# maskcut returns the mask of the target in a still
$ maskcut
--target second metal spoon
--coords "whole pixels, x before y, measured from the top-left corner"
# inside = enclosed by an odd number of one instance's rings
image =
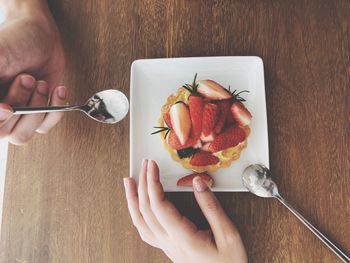
[[[271,178],[268,168],[262,165],[255,164],[249,166],[244,170],[242,178],[244,186],[252,193],[258,196],[268,198],[275,198],[278,200],[290,211],[310,230],[329,248],[344,262],[350,263],[350,258],[325,236],[296,210],[284,199],[279,195],[277,186]]]

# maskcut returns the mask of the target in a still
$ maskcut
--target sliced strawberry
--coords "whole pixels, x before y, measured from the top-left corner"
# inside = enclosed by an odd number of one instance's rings
[[[189,163],[195,166],[204,166],[217,164],[219,162],[219,158],[212,154],[207,152],[201,151],[199,151],[193,155]]]
[[[251,120],[252,116],[251,114],[241,102],[234,102],[231,107],[230,109],[233,117],[237,122],[239,125],[244,126],[249,125]]]
[[[237,145],[241,142],[245,140],[246,136],[246,134],[244,130],[238,126],[235,125],[228,128],[218,135],[217,135],[213,141],[204,145],[201,149],[204,151],[213,152],[217,152]]]
[[[202,135],[205,136],[209,136],[214,130],[214,128],[218,120],[219,114],[219,110],[218,106],[212,103],[206,103],[204,106],[203,114],[202,131]]]
[[[199,80],[201,81],[196,81],[196,84],[198,84],[197,91],[199,93],[205,97],[206,98],[208,98],[212,100],[222,100],[231,98],[231,94],[222,86],[216,82],[212,80]]]
[[[181,144],[179,139],[176,134],[172,129],[168,134],[166,138],[166,141],[169,146],[173,149],[175,150],[179,150],[194,146],[197,144],[198,140],[194,138],[189,138],[184,145]]]
[[[219,117],[214,129],[215,133],[219,134],[224,126],[225,122],[226,119],[229,112],[230,106],[230,102],[227,100],[222,100],[217,103],[218,106],[220,111]]]
[[[192,186],[192,182],[195,177],[198,176],[209,186],[207,187],[212,187],[213,183],[213,179],[208,175],[205,173],[195,173],[193,174],[192,174],[185,176],[181,178],[177,181],[177,186],[186,186],[190,187]]]
[[[169,111],[168,113],[164,114],[164,120],[166,124],[169,128],[172,128],[171,120]]]
[[[203,98],[198,96],[190,95],[189,98],[188,102],[189,106],[191,120],[192,126],[192,132],[194,137],[199,138],[202,130],[203,107]]]
[[[176,103],[170,107],[170,116],[172,127],[178,138],[181,144],[181,145],[185,145],[190,135],[191,129],[191,121],[190,114],[188,108],[185,103],[179,102],[181,103]]]

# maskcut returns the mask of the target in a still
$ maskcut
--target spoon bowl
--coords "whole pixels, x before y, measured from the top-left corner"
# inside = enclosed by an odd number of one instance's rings
[[[128,98],[121,92],[119,90],[109,89],[110,90],[105,90],[97,93],[88,100],[85,105],[78,108],[85,113],[90,117],[95,120],[99,122],[113,124],[118,122],[124,118],[128,112],[129,108]]]
[[[277,186],[274,181],[271,180],[270,172],[268,168],[262,165],[258,164],[254,164],[247,167],[244,171],[242,176],[242,180],[244,185],[249,191],[258,196],[267,198],[276,197],[278,194],[278,190]]]

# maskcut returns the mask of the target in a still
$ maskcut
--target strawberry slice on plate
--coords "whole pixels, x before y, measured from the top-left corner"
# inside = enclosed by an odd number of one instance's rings
[[[249,125],[252,118],[252,116],[251,114],[243,104],[242,102],[236,101],[231,106],[230,110],[234,119],[235,119],[238,124],[242,126],[246,126]]]
[[[195,83],[198,85],[197,90],[203,97],[213,100],[223,100],[231,98],[231,96],[230,92],[225,89],[225,88],[218,83],[212,80],[200,80]]]
[[[219,158],[212,154],[208,152],[203,151],[199,151],[193,155],[190,161],[190,164],[196,166],[201,166],[214,165],[218,163],[219,162]]]
[[[185,145],[185,144],[188,139],[190,135],[191,129],[191,122],[190,113],[188,108],[186,104],[182,102],[177,102],[171,106],[169,113],[170,113],[171,125],[181,144],[181,145]]]
[[[204,105],[203,114],[202,127],[201,140],[207,142],[205,141],[210,141],[214,139],[214,128],[218,120],[219,116],[219,108],[216,104],[212,103],[207,103]]]
[[[212,187],[213,183],[213,179],[208,175],[205,173],[196,173],[192,174],[185,176],[181,178],[177,181],[177,186],[190,187],[192,186],[192,182],[195,177],[197,176],[201,177],[201,179],[209,186],[207,187]]]
[[[224,150],[228,148],[233,147],[237,145],[246,139],[246,134],[244,130],[238,126],[235,125],[228,128],[218,135],[217,135],[213,141],[208,143],[204,144],[202,148],[201,148],[203,151],[212,152],[212,153]]]

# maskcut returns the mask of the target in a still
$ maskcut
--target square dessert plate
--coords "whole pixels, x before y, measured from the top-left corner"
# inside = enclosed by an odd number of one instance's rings
[[[245,104],[253,116],[251,124],[251,133],[248,138],[248,145],[242,152],[240,158],[232,163],[230,167],[221,169],[211,174],[214,180],[213,191],[231,192],[246,191],[241,179],[242,172],[250,164],[259,163],[269,167],[268,137],[263,64],[261,57],[249,56],[242,57],[210,57],[151,59],[138,60],[134,61],[131,68],[130,115],[130,174],[138,183],[138,179],[142,158],[157,160],[160,168],[160,178],[165,190],[170,192],[193,191],[188,187],[179,187],[175,184],[179,178],[192,173],[191,170],[183,168],[181,164],[173,160],[165,148],[159,134],[151,135],[154,130],[153,126],[158,126],[161,108],[169,95],[173,93],[185,83],[192,83],[194,75],[198,73],[197,79],[211,79],[232,90],[248,90],[249,92],[241,95],[247,100]]]

